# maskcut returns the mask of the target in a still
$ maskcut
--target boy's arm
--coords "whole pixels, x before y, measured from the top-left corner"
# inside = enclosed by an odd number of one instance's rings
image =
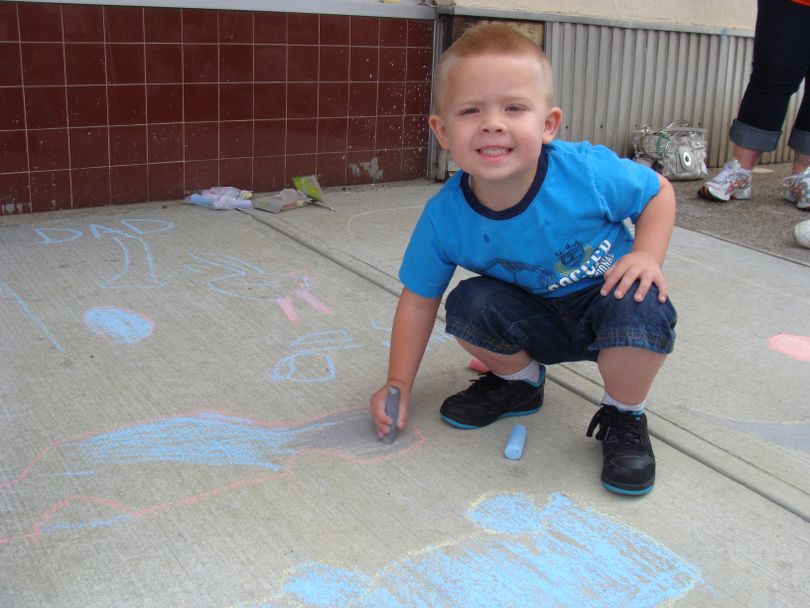
[[[403,287],[393,324],[389,357],[388,379],[385,385],[375,392],[370,403],[371,414],[378,433],[381,437],[388,432],[390,424],[395,423],[384,413],[384,402],[388,386],[395,386],[400,389],[399,416],[398,428],[404,428],[407,415],[409,399],[416,374],[434,326],[441,299],[422,297]]]
[[[621,257],[605,274],[605,282],[601,291],[602,295],[608,295],[615,286],[614,297],[621,299],[635,281],[639,282],[634,299],[639,302],[644,299],[651,285],[655,284],[659,291],[659,301],[665,302],[667,297],[667,287],[661,269],[670,240],[675,220],[675,212],[676,202],[674,190],[668,180],[659,175],[659,192],[646,205],[636,221],[634,244],[631,252]]]

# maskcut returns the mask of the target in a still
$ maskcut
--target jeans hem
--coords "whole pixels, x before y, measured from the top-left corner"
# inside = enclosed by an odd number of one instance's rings
[[[810,154],[810,132],[797,129],[794,127],[789,138],[788,145],[792,150],[801,154]]]
[[[730,127],[729,136],[732,142],[736,144],[752,150],[763,152],[769,152],[775,149],[782,131],[769,131],[758,128],[742,122],[738,119],[735,119]]]
[[[632,331],[628,332],[619,330],[598,336],[596,340],[589,346],[589,350],[594,351],[600,351],[608,348],[629,347],[641,349],[660,354],[670,354],[674,349],[674,339],[670,336],[660,336],[651,334],[644,332]]]

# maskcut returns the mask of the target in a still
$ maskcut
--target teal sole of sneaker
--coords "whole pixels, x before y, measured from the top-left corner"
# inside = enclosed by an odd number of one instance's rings
[[[441,418],[446,422],[454,427],[467,430],[483,428],[483,426],[487,426],[489,425],[478,426],[466,424],[451,419],[440,413]],[[530,415],[538,412],[542,407],[538,407],[534,409],[518,412],[512,412],[504,414],[494,420],[493,423],[505,418]]]
[[[603,481],[602,484],[605,488],[612,492],[623,495],[636,496],[644,495],[650,492],[654,488],[654,484],[648,487],[640,489],[626,489],[613,486]]]

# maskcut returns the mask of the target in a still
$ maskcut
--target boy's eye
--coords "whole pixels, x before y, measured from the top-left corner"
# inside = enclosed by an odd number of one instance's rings
[[[465,108],[460,111],[460,115],[465,115],[472,114],[477,112],[477,110],[478,109],[470,107],[472,108]]]
[[[525,110],[525,107],[521,105],[516,104],[512,104],[508,106],[507,105],[506,110],[509,112],[520,112]]]

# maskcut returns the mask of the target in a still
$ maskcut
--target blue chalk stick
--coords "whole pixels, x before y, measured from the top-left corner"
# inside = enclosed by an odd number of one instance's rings
[[[524,446],[526,435],[526,426],[518,424],[514,426],[509,436],[504,452],[504,456],[509,459],[516,460],[521,458]]]
[[[388,390],[388,393],[385,400],[385,414],[393,420],[388,433],[381,438],[384,443],[388,444],[392,444],[396,438],[397,426],[399,415],[399,408],[400,390],[396,387],[391,386]]]
[[[191,194],[186,198],[193,203],[201,206],[213,208],[214,204],[214,199],[209,197],[196,194]]]

